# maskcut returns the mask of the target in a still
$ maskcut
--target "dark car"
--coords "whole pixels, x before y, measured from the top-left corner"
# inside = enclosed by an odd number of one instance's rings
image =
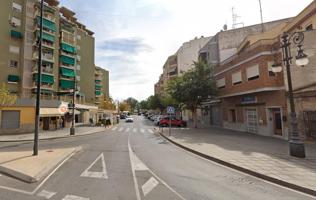
[[[124,115],[120,115],[120,119],[126,119],[126,116]]]
[[[187,123],[185,121],[171,117],[171,126],[184,127],[186,127]],[[165,117],[163,118],[159,121],[159,125],[162,126],[164,126],[165,127],[170,125],[170,121],[169,117]]]

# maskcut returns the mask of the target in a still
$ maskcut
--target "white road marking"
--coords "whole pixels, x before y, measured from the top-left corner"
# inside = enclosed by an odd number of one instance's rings
[[[118,127],[116,126],[117,127],[113,127],[111,130],[115,131]]]
[[[133,128],[133,132],[136,133],[137,131],[137,129],[135,128]]]
[[[143,134],[145,132],[143,128],[140,129],[140,130]]]
[[[141,200],[140,195],[140,193],[138,189],[138,184],[135,173],[135,167],[134,154],[131,149],[129,139],[130,135],[129,133],[128,140],[128,144],[129,154],[131,165],[133,178],[135,191],[137,199],[137,200]]]
[[[121,127],[117,130],[120,132],[125,128]]]
[[[42,197],[46,198],[44,199],[49,199],[56,194],[56,192],[52,192],[44,190],[43,190],[37,194],[37,196]]]
[[[148,129],[146,130],[150,133],[152,133],[154,132],[150,129]]]
[[[61,200],[91,200],[88,198],[86,198],[73,195],[67,195]]]
[[[103,153],[101,153],[91,165],[79,176],[83,177],[98,178],[103,179],[108,179],[108,178],[105,162]],[[102,171],[100,172],[95,172],[89,171],[94,164],[98,161],[101,160],[102,166]]]
[[[159,183],[154,177],[152,177],[142,186],[142,190],[144,195],[145,196],[155,188]]]
[[[129,132],[130,128],[126,128],[125,132]]]

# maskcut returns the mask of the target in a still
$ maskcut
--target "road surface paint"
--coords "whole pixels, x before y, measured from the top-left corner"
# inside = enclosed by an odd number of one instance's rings
[[[107,170],[106,171],[106,166],[104,158],[104,154],[102,152],[91,165],[79,176],[84,177],[97,178],[104,179],[108,179]],[[97,161],[98,161],[101,160],[102,166],[102,170],[101,172],[97,172],[89,171]]]
[[[137,131],[137,129],[135,128],[133,128],[133,132],[136,133]]]
[[[126,128],[125,132],[129,132],[130,128]]]
[[[88,198],[86,198],[73,195],[67,195],[61,200],[91,200]]]
[[[111,130],[115,131],[118,127],[113,127]]]
[[[117,130],[120,132],[125,128],[121,127]]]
[[[142,189],[144,196],[145,196],[155,188],[159,183],[154,177],[151,177],[144,185],[143,183]]]
[[[150,129],[148,129],[146,130],[150,133],[152,133],[154,132]]]
[[[46,198],[44,199],[49,199],[56,194],[56,192],[52,192],[45,190],[43,190],[37,194],[37,196],[42,197]]]
[[[140,130],[143,134],[145,131],[142,127]]]

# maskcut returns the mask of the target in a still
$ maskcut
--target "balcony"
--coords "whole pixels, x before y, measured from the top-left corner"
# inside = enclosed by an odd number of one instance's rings
[[[54,63],[54,58],[52,54],[44,53],[42,55],[42,60],[52,63]],[[39,59],[38,52],[34,52],[36,53],[33,53],[33,58],[34,60],[38,60]]]
[[[53,85],[45,84],[42,83],[41,86],[41,90],[46,90],[53,91],[54,89],[53,90]],[[32,85],[32,89],[36,89],[37,87],[37,83],[34,81]]]
[[[44,10],[43,14],[43,18],[52,22],[56,22],[56,20],[55,16],[51,13],[45,12]],[[36,10],[34,14],[34,18],[39,17],[40,17],[40,13],[39,10]]]
[[[41,73],[51,75],[53,75],[53,68],[52,67],[48,67],[42,66],[41,69]],[[38,67],[36,66],[35,65],[32,69],[32,73],[35,74],[37,74]]]
[[[76,57],[76,55],[63,51],[61,51],[61,55],[62,55],[73,58],[74,60]]]
[[[47,19],[43,18],[43,30],[44,28],[49,30],[53,32],[56,32],[56,26],[55,22],[51,21]],[[36,20],[37,27],[39,27],[40,23],[40,16],[39,18],[37,15]]]

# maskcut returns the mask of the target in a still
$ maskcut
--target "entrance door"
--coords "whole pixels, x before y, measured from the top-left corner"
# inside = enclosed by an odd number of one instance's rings
[[[216,126],[220,126],[221,124],[221,111],[219,106],[211,106],[211,116],[210,114],[211,120],[211,124]]]
[[[50,120],[50,118],[48,117],[44,117],[43,120],[43,130],[49,130]]]
[[[255,109],[246,109],[247,126],[247,131],[253,133],[257,133],[258,129],[258,121],[257,110]]]
[[[278,110],[274,110],[273,113],[273,122],[274,134],[277,135],[281,136],[282,134],[282,124],[281,113],[279,109]]]

